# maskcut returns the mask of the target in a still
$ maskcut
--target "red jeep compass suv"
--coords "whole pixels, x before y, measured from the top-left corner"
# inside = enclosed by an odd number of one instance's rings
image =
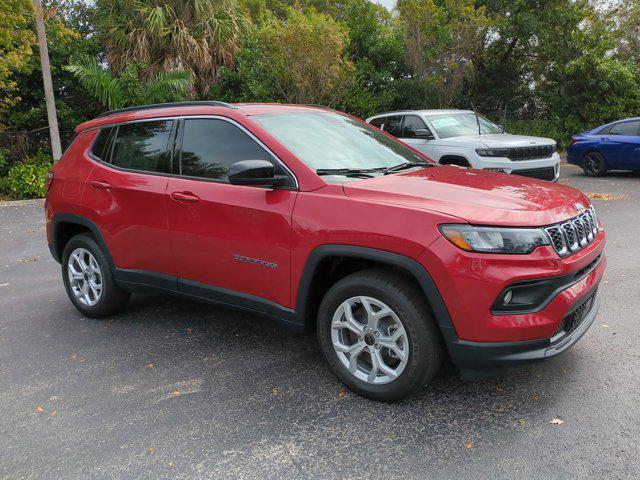
[[[565,186],[503,174],[434,164],[429,158],[359,119],[324,108],[312,106],[194,102],[113,110],[77,127],[77,137],[48,175],[46,208],[47,236],[52,256],[61,263],[64,285],[74,306],[88,317],[105,317],[125,307],[131,292],[159,291],[235,306],[274,317],[291,326],[315,328],[324,355],[337,376],[354,391],[379,400],[397,400],[419,390],[433,377],[446,354],[466,372],[551,358],[572,346],[594,322],[599,305],[597,289],[605,268],[605,235],[589,202],[581,192]]]

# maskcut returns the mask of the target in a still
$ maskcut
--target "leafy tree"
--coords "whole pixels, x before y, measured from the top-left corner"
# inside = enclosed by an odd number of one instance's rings
[[[237,0],[97,0],[95,16],[96,27],[106,51],[107,62],[114,72],[124,71],[131,63],[146,66],[141,75],[150,77],[161,72],[184,70],[191,74],[196,95],[201,96],[207,93],[211,85],[217,81],[219,67],[233,65],[245,16]]]
[[[619,57],[625,60],[632,60],[638,66],[640,66],[640,0],[629,0],[631,1],[622,2],[613,9],[611,13],[617,22],[616,36],[619,41],[617,48],[617,53]]]
[[[474,62],[483,47],[483,37],[486,33],[489,23],[484,7],[477,7],[472,0],[444,0],[440,2],[433,0],[398,0],[397,9],[405,30],[407,59],[417,77],[428,82],[438,95],[440,106],[450,106],[460,93],[466,81],[472,78],[475,72]]]
[[[221,90],[212,90],[212,94],[219,94],[228,99],[244,101],[274,101],[334,105],[344,99],[345,91],[353,80],[354,66],[344,54],[348,39],[347,29],[327,15],[316,13],[313,9],[306,14],[298,10],[289,8],[286,21],[273,16],[261,26],[249,29],[237,57],[237,70],[225,72],[225,82]]]
[[[24,70],[32,53],[32,45],[35,41],[33,31],[29,27],[29,18],[32,14],[32,5],[30,0],[0,0],[0,108],[16,102],[20,99],[13,96],[17,83],[14,75]]]
[[[139,73],[141,69],[137,64],[131,64],[115,76],[109,70],[92,58],[87,56],[78,58],[75,63],[64,68],[79,79],[82,84],[101,104],[110,109],[115,109],[135,105],[140,105],[185,100],[187,96],[190,83],[188,73],[183,71],[161,72],[146,80],[141,80]]]

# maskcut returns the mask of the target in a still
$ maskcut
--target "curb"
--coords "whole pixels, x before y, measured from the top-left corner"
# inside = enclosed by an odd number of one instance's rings
[[[20,200],[0,201],[0,208],[4,208],[24,206],[31,205],[44,205],[44,198],[39,198],[41,199]]]

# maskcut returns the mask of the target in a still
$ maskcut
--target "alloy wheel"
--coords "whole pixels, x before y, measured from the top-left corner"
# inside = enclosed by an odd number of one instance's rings
[[[336,310],[333,316],[331,327],[331,337],[334,350],[343,366],[354,376],[362,381],[376,385],[390,383],[401,375],[407,365],[409,357],[409,340],[405,329],[397,314],[388,306],[380,300],[366,296],[357,296],[345,300]]]
[[[67,271],[69,280],[69,284],[74,295],[78,301],[87,306],[94,306],[99,302],[102,295],[103,287],[103,280],[101,271],[97,261],[91,252],[84,248],[76,248],[69,257],[67,264]]]

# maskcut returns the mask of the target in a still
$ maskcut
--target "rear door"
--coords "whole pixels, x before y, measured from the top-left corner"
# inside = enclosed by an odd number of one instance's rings
[[[116,266],[121,269],[130,270],[132,274],[156,274],[161,284],[163,275],[175,275],[167,227],[167,199],[166,192],[171,166],[170,146],[177,121],[169,119],[125,123],[109,128],[103,128],[94,142],[91,156],[95,162],[94,167],[88,179],[83,198],[83,204],[102,233]]]
[[[608,168],[619,169],[640,169],[640,121],[633,120],[616,123],[609,128],[607,133],[601,135],[601,140],[600,149],[606,160]]]
[[[180,291],[235,303],[243,294],[248,303],[256,301],[256,297],[285,306],[290,304],[290,277],[291,219],[297,191],[294,178],[260,142],[239,124],[222,117],[185,118],[181,121],[178,138],[179,153],[176,157],[178,169],[169,181],[169,223]],[[290,186],[276,189],[252,186],[230,185],[227,175],[229,166],[238,161],[262,159],[274,162],[277,174],[290,175]]]

